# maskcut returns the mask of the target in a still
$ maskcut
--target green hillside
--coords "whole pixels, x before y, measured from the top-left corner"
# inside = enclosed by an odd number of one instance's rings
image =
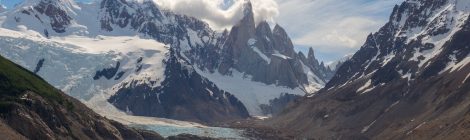
[[[1,56],[0,57],[0,107],[3,109],[13,102],[19,102],[22,100],[18,100],[22,95],[26,91],[31,91],[38,94],[44,98],[51,101],[55,101],[65,106],[70,109],[73,108],[71,104],[64,99],[59,92],[61,92],[50,85],[44,80],[38,76],[24,68],[8,60]]]

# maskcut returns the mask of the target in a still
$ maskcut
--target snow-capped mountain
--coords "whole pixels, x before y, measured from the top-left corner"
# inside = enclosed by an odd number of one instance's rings
[[[401,5],[395,7],[389,22],[376,33],[369,35],[366,42],[358,52],[338,70],[345,73],[338,73],[333,77],[332,82],[327,84],[326,89],[344,84],[348,81],[353,81],[368,75],[372,77],[372,82],[376,85],[389,82],[390,80],[404,78],[404,79],[413,80],[421,78],[428,78],[452,67],[457,63],[462,61],[467,58],[468,49],[464,46],[458,46],[455,48],[449,48],[447,42],[452,41],[453,36],[459,31],[463,30],[467,21],[469,9],[465,6],[469,4],[459,0],[448,0],[446,1],[407,1]],[[389,75],[389,77],[384,77],[380,75]],[[394,71],[388,71],[393,67]]]
[[[248,1],[243,8],[244,17],[229,31],[224,32],[218,37],[218,41],[213,48],[206,49],[206,47],[194,53],[189,54],[199,54],[192,60],[203,75],[220,87],[238,97],[245,104],[252,115],[265,115],[260,107],[263,104],[269,104],[269,100],[279,97],[284,93],[293,94],[302,96],[306,93],[313,93],[320,89],[331,77],[333,72],[317,61],[312,49],[307,57],[301,53],[295,53],[292,42],[286,32],[281,26],[277,25],[272,30],[267,22],[261,22],[256,24],[254,20],[254,15],[251,3]]]
[[[175,58],[177,54],[170,52],[171,43],[178,42],[180,38],[189,38],[187,31],[200,26],[209,27],[204,22],[184,16],[161,12],[155,4],[121,1],[104,1],[92,4],[77,4],[72,1],[52,0],[30,0],[23,3],[15,9],[3,15],[2,27],[2,41],[1,54],[35,72],[60,89],[73,96],[83,100],[91,106],[96,108],[113,95],[123,96],[115,93],[126,93],[126,96],[137,96],[131,93],[136,93],[144,96],[144,100],[136,102],[145,103],[145,95],[149,93],[149,99],[155,99],[144,105],[128,104],[124,107],[119,105],[121,100],[112,100],[116,107],[130,114],[152,116],[202,122],[221,121],[221,118],[240,118],[249,117],[246,109],[238,99],[218,88],[203,77],[193,78],[199,76],[194,71],[191,65],[186,66],[185,60],[180,57]],[[172,79],[183,80],[190,77],[194,85],[202,84],[200,88],[207,89],[194,92],[191,86],[180,87],[177,94],[167,90],[176,87],[178,83],[166,82]],[[114,4],[122,4],[123,9],[129,9],[134,15],[135,19],[124,19],[120,17],[113,17],[116,12],[107,8]],[[119,19],[126,21],[144,22],[149,26],[135,27],[125,25]],[[158,113],[148,115],[142,112],[142,107],[148,108],[147,113],[156,109],[165,110]],[[189,113],[172,112],[183,107]],[[202,106],[206,103],[211,103],[214,108],[210,109]],[[189,95],[198,97],[201,99],[184,97]],[[184,73],[175,73],[182,69],[188,72]],[[125,103],[131,102],[134,98],[128,98]],[[186,32],[176,32],[176,31],[184,28]],[[122,92],[130,88],[132,92]],[[159,29],[148,29],[156,26]],[[170,77],[178,77],[183,74],[180,79]],[[200,117],[205,114],[210,116]],[[172,104],[164,104],[168,101]],[[124,10],[121,15],[128,10]],[[154,18],[158,16],[162,18]],[[141,25],[145,24],[135,23]]]
[[[277,24],[273,31],[265,21],[255,26],[251,4],[248,0],[244,10],[245,18],[229,31],[219,33],[211,29],[208,24],[198,19],[164,10],[151,1],[103,0],[88,4],[76,3],[72,0],[27,0],[14,9],[1,14],[2,45],[0,54],[38,74],[56,87],[94,107],[107,101],[129,114],[161,117],[204,122],[220,121],[224,119],[243,118],[253,115],[263,115],[260,105],[265,104],[284,93],[302,95],[315,92],[323,86],[332,74],[324,65],[319,64],[312,52],[308,57],[294,52],[292,44],[285,30]],[[242,48],[242,52],[233,53],[234,48]],[[203,106],[214,106],[207,109]],[[246,32],[248,36],[243,36]]]
[[[372,139],[458,139],[469,135],[462,126],[468,123],[468,104],[470,84],[470,43],[468,39],[470,35],[470,2],[466,0],[408,0],[395,7],[389,21],[378,32],[369,35],[365,44],[351,58],[338,68],[337,72],[330,82],[315,95],[305,99],[297,104],[276,120],[284,123],[283,128],[292,132],[306,132],[299,134],[305,137],[320,139],[338,139],[349,138]]]

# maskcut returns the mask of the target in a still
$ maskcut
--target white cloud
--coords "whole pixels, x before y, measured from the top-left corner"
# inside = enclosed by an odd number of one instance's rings
[[[293,39],[296,44],[306,46],[326,46],[344,48],[342,47],[352,48],[356,48],[360,46],[363,42],[368,33],[372,32],[375,28],[382,25],[381,22],[375,21],[374,20],[362,17],[347,17],[334,22],[326,22],[316,27],[309,27],[314,28],[305,34]]]
[[[243,15],[242,8],[246,0],[154,0],[156,3],[165,9],[168,9],[177,13],[183,14],[195,17],[203,20],[209,23],[213,28],[218,30],[228,28],[237,23],[241,19]],[[252,0],[253,9],[255,16],[255,21],[258,22],[263,20],[272,21],[279,14],[278,7],[277,3],[273,0]],[[232,4],[227,6],[227,3]]]

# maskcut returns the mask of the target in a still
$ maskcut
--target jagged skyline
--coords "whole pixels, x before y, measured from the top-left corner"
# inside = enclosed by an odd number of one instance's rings
[[[307,54],[308,48],[312,47],[320,60],[328,63],[340,59],[344,56],[353,53],[358,50],[366,38],[367,34],[375,31],[388,20],[388,16],[394,5],[404,0],[383,0],[379,1],[363,0],[353,0],[349,1],[335,0],[317,0],[313,1],[309,0],[257,0],[253,1],[254,5],[256,20],[268,20],[272,24],[278,23],[284,27],[292,39],[297,51],[302,51]],[[219,30],[230,27],[243,16],[239,12],[241,7],[240,4],[243,0],[164,0],[158,2],[164,7],[175,11],[202,19],[210,24],[214,28]],[[0,3],[9,8],[24,0],[2,0]],[[74,0],[78,2],[90,2],[95,0]],[[198,3],[196,4],[187,4],[189,3]],[[357,7],[364,7],[358,9]]]

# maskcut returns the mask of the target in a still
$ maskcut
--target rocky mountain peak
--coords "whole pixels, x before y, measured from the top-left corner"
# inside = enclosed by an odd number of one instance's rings
[[[268,37],[272,37],[272,32],[270,26],[266,21],[263,21],[261,22],[257,25],[256,30],[257,34],[262,35],[266,35]]]
[[[298,54],[297,54],[302,61],[303,62],[307,62],[307,58],[303,52],[299,51]]]
[[[237,25],[238,26],[245,28],[247,28],[247,30],[254,31],[255,29],[255,22],[254,15],[251,2],[248,0],[249,1],[245,1],[245,2],[242,9],[243,11],[243,17]]]
[[[307,58],[310,60],[311,60],[315,59],[316,60],[315,56],[314,51],[312,48],[309,48],[309,50]]]
[[[324,79],[328,75],[332,75],[331,71],[327,71],[327,68],[319,65],[314,56],[310,56],[311,62],[308,61],[304,54],[295,52],[293,43],[285,30],[278,23],[272,31],[270,26],[266,21],[262,21],[255,27],[255,25],[252,11],[247,12],[246,10],[252,10],[249,1],[245,7],[245,17],[236,25],[232,29],[224,44],[222,58],[218,71],[223,74],[230,74],[231,69],[247,74],[252,76],[252,80],[262,82],[268,84],[274,84],[280,86],[284,86],[292,88],[301,87],[312,87],[307,91],[314,92],[328,79]],[[305,73],[314,73],[318,79],[313,78],[312,74],[308,75]]]
[[[26,0],[21,3],[17,8],[18,9],[12,10],[15,16],[11,16],[11,18],[7,19],[13,27],[17,24],[32,25],[40,24],[47,25],[51,25],[45,29],[38,26],[30,27],[32,28],[37,27],[42,29],[34,29],[40,32],[44,31],[43,32],[45,36],[48,36],[50,31],[51,30],[57,33],[62,33],[66,32],[66,28],[72,23],[72,15],[76,15],[75,10],[79,8],[73,0]]]
[[[254,16],[252,5],[251,1],[249,0],[245,0],[245,3],[244,3],[242,8],[244,16],[245,17]]]
[[[283,28],[278,24],[276,24],[273,30],[273,34],[275,45],[275,49],[279,51],[279,52],[292,58],[296,57],[296,55],[293,44],[290,38],[284,28]]]
[[[313,139],[320,139],[326,136],[358,136],[362,139],[458,139],[463,135],[459,129],[454,128],[468,122],[468,115],[460,115],[466,113],[469,107],[465,104],[469,96],[470,80],[468,79],[470,71],[470,42],[467,38],[470,34],[470,2],[466,0],[407,0],[399,6],[395,6],[390,22],[386,23],[379,31],[368,36],[363,47],[339,67],[333,78],[316,96],[312,96],[288,109],[286,115],[278,118],[286,124],[298,124],[286,127],[286,130],[294,129]],[[313,119],[304,117],[318,115],[319,117]],[[332,127],[339,131],[330,131]],[[445,126],[448,124],[456,124],[452,126]],[[429,127],[423,128],[424,123]],[[327,130],[330,134],[324,134]],[[304,122],[313,122],[309,124]]]
[[[470,7],[469,2],[452,0],[441,0],[437,1],[431,0],[422,0],[418,1],[412,0],[408,0],[394,8],[390,17],[390,21],[386,24],[376,33],[372,34],[367,37],[366,42],[360,50],[352,57],[351,62],[345,62],[346,67],[340,67],[332,83],[328,83],[326,87],[338,86],[345,83],[349,79],[359,79],[363,75],[374,75],[372,80],[375,85],[380,84],[387,83],[393,80],[405,78],[414,79],[417,77],[429,77],[430,73],[436,74],[448,64],[441,64],[433,68],[434,59],[445,56],[452,57],[455,55],[451,52],[441,51],[442,49],[457,31],[464,27],[468,19],[469,10],[464,7]],[[453,60],[445,60],[441,63],[447,63]],[[463,58],[464,57],[456,57],[459,62]],[[460,53],[463,50],[453,50]],[[389,77],[379,76],[385,74]],[[394,71],[389,68],[395,67]],[[377,71],[374,69],[382,69]]]
[[[319,62],[318,61],[315,56],[313,48],[309,48],[307,59],[307,63],[309,63],[311,65],[316,66],[320,66]]]
[[[274,42],[272,41],[273,37],[273,35],[270,26],[266,21],[263,21],[259,23],[256,28],[256,35],[258,39],[258,43],[264,45],[258,45],[259,49],[261,49],[263,52],[272,53],[274,52]]]
[[[282,36],[280,37],[286,38],[288,37],[287,32],[284,30],[285,29],[278,24],[276,24],[273,30],[273,34],[274,34],[278,36]]]
[[[20,7],[37,6],[35,5],[42,4],[47,4],[47,5],[51,4],[57,7],[60,7],[64,9],[65,10],[72,10],[74,8],[78,7],[75,1],[73,0],[24,0],[20,5]]]

